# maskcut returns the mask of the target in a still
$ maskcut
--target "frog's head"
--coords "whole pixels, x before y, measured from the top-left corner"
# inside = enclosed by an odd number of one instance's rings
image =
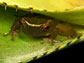
[[[23,31],[27,34],[29,34],[36,37],[37,35],[37,37],[42,36],[46,36],[50,35],[49,31],[51,26],[50,27],[51,20],[49,20],[46,22],[42,24],[32,24],[27,21],[23,18],[22,17],[21,22],[24,27],[23,29],[25,29]]]

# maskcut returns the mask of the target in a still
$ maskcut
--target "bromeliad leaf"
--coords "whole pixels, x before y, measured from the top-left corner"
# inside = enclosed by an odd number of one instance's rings
[[[37,1],[39,0],[35,0],[27,1],[29,0],[24,0],[24,3],[23,0],[0,0],[0,5],[1,5],[3,6],[0,6],[0,63],[13,63],[29,61],[33,59],[34,58],[38,58],[45,54],[45,53],[48,54],[56,50],[59,50],[65,47],[68,47],[67,44],[70,45],[74,44],[72,43],[77,43],[79,41],[84,40],[84,7],[83,9],[84,4],[83,0],[58,0],[60,1],[56,0],[43,0]],[[11,28],[11,27],[16,19],[18,18],[14,16],[17,15],[21,15],[21,16],[29,13],[29,11],[32,13],[38,13],[53,17],[54,18],[58,20],[61,20],[69,23],[72,24],[73,27],[76,31],[78,35],[82,35],[80,37],[72,39],[67,39],[67,37],[58,35],[56,38],[56,40],[64,41],[60,43],[60,42],[55,43],[54,46],[51,46],[50,43],[46,43],[46,42],[42,44],[43,39],[33,38],[29,36],[27,36],[22,32],[18,33],[23,37],[21,38],[20,38],[16,36],[15,37],[15,41],[10,41],[11,37],[10,35],[6,37],[3,37],[3,34],[9,32]],[[5,11],[4,9],[3,5],[4,6],[5,6]],[[25,11],[21,11],[23,10],[27,10]],[[17,9],[14,9],[15,7]],[[43,4],[44,2],[44,6]],[[14,8],[12,8],[13,6]],[[22,10],[20,10],[21,8]]]

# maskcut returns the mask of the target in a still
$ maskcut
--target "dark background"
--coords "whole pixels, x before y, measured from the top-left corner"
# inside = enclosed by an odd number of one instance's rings
[[[81,42],[81,43],[74,45],[71,46],[67,48],[57,52],[53,52],[53,53],[49,55],[36,60],[29,62],[27,63],[54,63],[65,62],[69,61],[68,62],[72,61],[70,62],[75,61],[81,61],[78,59],[83,59],[84,57],[84,41]]]

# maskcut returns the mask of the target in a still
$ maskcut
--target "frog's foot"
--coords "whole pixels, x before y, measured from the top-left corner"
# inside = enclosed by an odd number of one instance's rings
[[[54,40],[47,38],[43,38],[43,41],[46,42],[48,42],[52,44],[50,45],[54,45],[54,43],[59,43],[60,42],[61,43],[63,41]]]
[[[3,36],[5,37],[9,35],[11,33],[4,33]]]
[[[22,37],[18,34],[18,30],[16,31],[11,31],[7,33],[6,32],[3,36],[5,37],[9,35],[13,36],[12,37],[11,40],[14,41],[14,39],[15,35],[19,36],[20,38]]]
[[[67,38],[69,39],[73,38],[73,39],[77,37],[76,35],[72,36],[68,36]]]
[[[60,43],[64,41],[54,40],[52,41],[55,43],[61,42]]]

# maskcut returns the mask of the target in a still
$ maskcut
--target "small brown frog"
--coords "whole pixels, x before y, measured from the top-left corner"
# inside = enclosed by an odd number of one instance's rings
[[[49,38],[51,41],[52,43],[53,41],[58,34],[61,35],[69,37],[73,37],[72,38],[77,36],[77,34],[75,30],[71,27],[72,26],[68,24],[61,21],[60,23],[60,21],[56,21],[54,18],[39,14],[35,13],[32,14],[29,14],[22,16],[17,20],[15,22],[11,28],[10,32],[7,34],[5,34],[5,36],[11,34],[12,36],[12,40],[14,40],[14,37],[17,32],[18,34],[18,30],[22,30],[26,35],[29,35],[33,37],[40,37],[49,36]]]

